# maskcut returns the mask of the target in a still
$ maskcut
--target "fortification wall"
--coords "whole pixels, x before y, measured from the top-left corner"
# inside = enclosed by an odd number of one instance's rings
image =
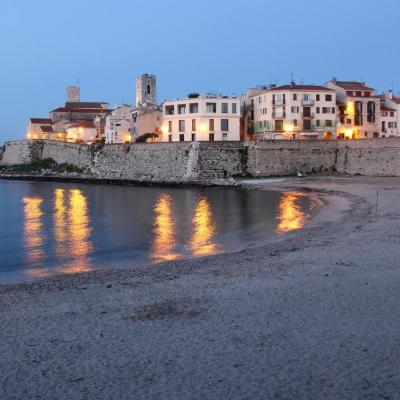
[[[282,176],[294,174],[298,171],[302,171],[307,173],[318,172],[327,172],[335,170],[337,143],[336,141],[319,141],[315,140],[311,141],[299,140],[294,141],[274,140],[269,141],[260,141],[249,145],[247,160],[247,173],[252,176],[259,176],[263,177],[274,176]]]
[[[353,175],[388,176],[400,176],[400,138],[383,138],[353,141],[262,141],[255,143],[225,142],[209,142],[193,143],[189,142],[121,145],[101,145],[89,146],[51,141],[16,141],[7,143],[0,165],[29,163],[36,160],[50,157],[59,163],[68,163],[90,169],[98,178],[113,179],[159,181],[204,180],[224,179],[237,176],[251,176],[255,177],[284,176],[294,174],[299,170],[308,173],[337,171],[341,173]]]
[[[400,176],[400,138],[383,138],[379,139],[352,140],[346,141],[338,141],[337,145],[338,149],[338,155],[336,165],[336,170],[340,173],[352,175],[383,176]]]
[[[136,144],[128,146],[121,144],[106,145],[97,152],[94,153],[93,166],[93,171],[96,176],[109,179],[145,180],[168,181],[183,179],[186,171],[191,144],[188,142],[184,143],[168,143],[146,144]]]

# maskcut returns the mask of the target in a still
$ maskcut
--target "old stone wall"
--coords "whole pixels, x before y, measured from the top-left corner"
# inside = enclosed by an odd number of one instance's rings
[[[21,141],[11,141],[6,143],[5,149],[2,158],[0,162],[1,165],[24,164],[34,161],[40,151],[40,146],[36,143],[29,141],[23,140]]]
[[[321,141],[315,140],[311,141],[299,140],[295,141],[273,140],[268,141],[260,141],[249,145],[247,160],[247,173],[251,176],[259,176],[263,177],[274,176],[282,176],[294,174],[299,170],[306,173],[327,172],[335,170],[337,143],[336,141]]]
[[[90,147],[90,146],[64,142],[54,141],[43,141],[43,144],[41,152],[41,158],[44,159],[48,158],[52,158],[58,163],[66,163],[75,165],[82,168],[90,168],[93,163],[93,152],[94,148]]]
[[[109,179],[147,180],[162,181],[170,181],[183,179],[186,171],[186,167],[191,146],[191,142],[179,143],[136,144],[128,146],[121,144],[104,145],[98,152],[94,152],[93,170],[96,176]]]
[[[341,173],[353,175],[390,176],[400,176],[400,138],[380,138],[354,141],[262,141],[255,143],[227,142],[197,142],[138,144],[115,144],[90,146],[52,141],[22,141],[8,142],[0,164],[20,164],[51,157],[59,163],[68,163],[89,169],[99,178],[150,181],[214,180],[240,176],[262,177],[291,175],[299,171],[307,173],[337,171]]]
[[[352,175],[383,176],[400,176],[400,138],[382,138],[378,139],[373,139],[341,141],[337,141],[338,155],[336,165],[336,170],[340,173]]]

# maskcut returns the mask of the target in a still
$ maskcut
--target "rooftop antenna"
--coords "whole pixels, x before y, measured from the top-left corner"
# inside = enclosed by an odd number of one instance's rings
[[[290,81],[292,85],[295,85],[294,73],[292,72],[291,71],[290,77]]]

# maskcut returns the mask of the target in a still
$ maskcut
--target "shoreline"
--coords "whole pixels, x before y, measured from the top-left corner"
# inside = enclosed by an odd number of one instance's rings
[[[292,188],[283,188],[275,185],[275,178],[263,179],[262,184],[253,184],[257,181],[256,178],[252,184],[241,183],[237,181],[233,183],[225,182],[226,183],[214,182],[198,183],[194,182],[181,185],[181,183],[157,182],[139,182],[97,179],[93,182],[91,178],[81,178],[77,179],[72,177],[55,176],[48,180],[49,176],[19,175],[9,180],[24,181],[57,182],[102,185],[100,184],[127,186],[160,187],[174,188],[197,187],[214,187],[224,189],[234,188],[240,190],[262,190],[280,192],[296,192],[308,197],[310,201],[315,203],[317,211],[308,216],[304,226],[302,228],[281,234],[276,233],[272,236],[265,240],[258,239],[254,244],[246,246],[238,251],[226,251],[210,256],[184,258],[173,261],[167,261],[156,263],[148,263],[132,267],[123,268],[113,267],[95,269],[87,272],[73,273],[65,273],[50,275],[46,277],[28,279],[14,282],[10,281],[0,282],[0,294],[2,287],[7,286],[14,287],[20,285],[30,285],[50,281],[56,278],[80,277],[80,275],[96,276],[107,271],[121,272],[126,270],[131,271],[153,269],[156,267],[162,268],[166,265],[172,264],[172,268],[176,264],[205,259],[206,260],[227,255],[232,255],[240,253],[247,250],[256,249],[276,242],[280,242],[285,240],[289,237],[300,234],[305,229],[321,221],[321,212],[323,222],[323,216],[327,212],[327,208],[332,207],[331,200],[336,197],[336,201],[340,200],[335,196],[322,190],[312,190],[306,187],[296,186]],[[279,183],[284,182],[287,178],[279,179]],[[5,178],[0,173],[0,181]],[[337,211],[341,208],[339,207],[333,207]]]
[[[240,252],[166,263],[132,270],[110,270],[52,277],[31,283],[0,285],[0,318],[1,322],[0,398],[24,398],[24,393],[34,397],[66,399],[73,398],[126,398],[126,393],[135,393],[136,399],[173,398],[283,398],[287,399],[310,398],[316,399],[395,398],[400,390],[400,359],[398,305],[400,298],[400,238],[398,234],[400,179],[384,178],[327,176],[305,178],[300,182],[292,178],[261,186],[267,189],[294,190],[301,186],[310,191],[317,191],[328,204],[302,229]]]

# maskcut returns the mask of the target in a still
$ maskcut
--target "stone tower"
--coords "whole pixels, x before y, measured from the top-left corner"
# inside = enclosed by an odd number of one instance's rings
[[[80,102],[80,87],[78,86],[70,86],[66,88],[67,103],[68,102]]]
[[[156,76],[149,74],[141,74],[136,80],[136,106],[155,105],[157,104],[156,81]]]

